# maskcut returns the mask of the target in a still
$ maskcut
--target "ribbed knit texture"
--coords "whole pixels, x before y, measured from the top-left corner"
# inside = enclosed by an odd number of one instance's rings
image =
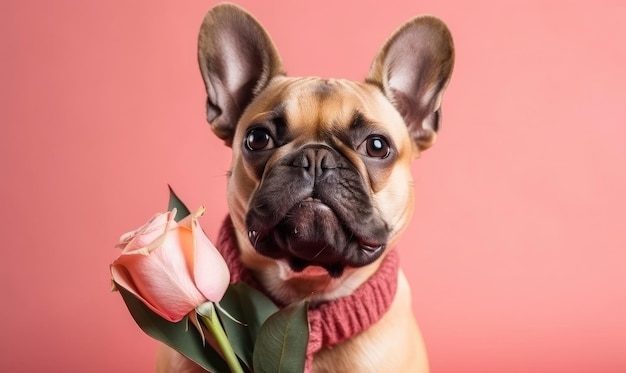
[[[348,296],[324,303],[310,309],[308,313],[309,325],[309,337],[305,365],[305,373],[312,372],[314,354],[326,347],[331,347],[358,334],[378,321],[388,310],[394,298],[397,288],[398,267],[399,261],[397,252],[394,250],[388,253],[378,271],[365,283]],[[244,267],[240,261],[234,230],[231,220],[227,216],[221,228],[216,246],[226,261],[230,271],[231,283],[242,281],[262,291],[250,272]]]

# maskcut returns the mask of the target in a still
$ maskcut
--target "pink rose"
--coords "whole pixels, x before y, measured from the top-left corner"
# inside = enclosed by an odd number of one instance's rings
[[[204,207],[177,223],[174,219],[176,210],[155,215],[147,224],[137,230],[124,234],[117,246],[123,248],[122,255],[111,264],[112,279],[115,283],[133,294],[158,315],[172,322],[179,321],[200,305],[208,301],[217,302],[222,298],[229,284],[230,275],[224,259],[205,235],[196,218],[204,213]]]

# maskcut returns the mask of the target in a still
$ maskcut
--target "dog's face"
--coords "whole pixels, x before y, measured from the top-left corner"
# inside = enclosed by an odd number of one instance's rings
[[[250,15],[233,5],[221,5],[212,9],[205,18],[199,37],[199,60],[208,95],[207,117],[215,133],[231,147],[233,155],[228,187],[230,211],[244,262],[277,299],[287,302],[313,294],[316,299],[327,299],[343,295],[359,285],[372,273],[408,223],[413,212],[413,189],[410,166],[412,160],[434,143],[441,118],[441,97],[450,77],[453,63],[453,49],[450,35],[443,22],[431,17],[417,18],[402,26],[384,45],[376,57],[365,82],[314,78],[289,78],[284,75],[279,57],[268,35]]]
[[[346,267],[361,267],[376,261],[409,218],[412,204],[410,166],[413,150],[402,118],[376,87],[361,83],[316,79],[299,79],[281,78],[274,81],[259,96],[242,117],[234,137],[234,156],[230,189],[234,191],[231,205],[244,207],[234,211],[237,215],[236,220],[245,222],[245,229],[256,252],[268,257],[285,260],[293,270],[300,271],[311,264],[323,267],[332,277],[340,277]]]

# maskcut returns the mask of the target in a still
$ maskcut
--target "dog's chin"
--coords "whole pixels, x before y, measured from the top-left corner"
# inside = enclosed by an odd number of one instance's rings
[[[319,276],[325,271],[324,275],[328,275],[333,278],[341,277],[346,268],[358,268],[369,264],[377,260],[382,255],[386,243],[359,237],[350,226],[359,222],[342,222],[331,208],[317,200],[310,198],[299,203],[290,210],[277,225],[261,234],[251,230],[250,239],[257,252],[268,257],[285,260],[293,272],[302,276]]]

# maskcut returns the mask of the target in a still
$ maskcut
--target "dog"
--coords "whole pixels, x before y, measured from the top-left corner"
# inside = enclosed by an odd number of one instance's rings
[[[285,75],[277,50],[267,33],[253,16],[233,4],[221,4],[210,10],[203,20],[198,40],[198,59],[207,94],[207,119],[214,133],[232,149],[232,162],[228,177],[228,203],[241,261],[271,297],[283,304],[307,298],[313,306],[348,296],[375,274],[386,256],[394,249],[414,210],[414,195],[411,168],[412,161],[435,142],[441,123],[442,96],[451,78],[454,61],[454,49],[451,34],[443,22],[433,16],[420,16],[410,20],[396,30],[377,53],[364,82],[312,77],[296,78]],[[401,269],[397,276],[397,290],[387,312],[369,328],[332,348],[322,348],[313,358],[313,372],[428,372],[428,361],[420,331],[412,313],[410,288]],[[163,347],[158,356],[158,372],[182,372],[201,371],[197,366],[171,350]]]

